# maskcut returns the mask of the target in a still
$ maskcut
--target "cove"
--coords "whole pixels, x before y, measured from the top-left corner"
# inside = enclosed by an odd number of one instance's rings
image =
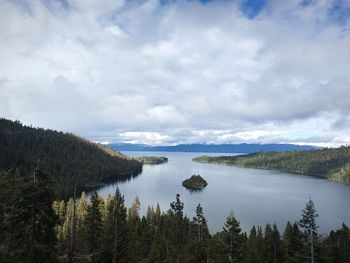
[[[350,187],[318,177],[309,176],[276,171],[255,169],[204,163],[193,162],[191,158],[204,155],[201,153],[165,152],[122,152],[129,156],[163,156],[168,158],[168,162],[158,165],[145,165],[141,174],[126,181],[112,183],[98,190],[99,194],[103,196],[114,193],[117,186],[125,197],[126,204],[128,208],[136,195],[141,199],[141,213],[145,214],[148,206],[155,206],[159,203],[162,211],[167,211],[170,207],[170,202],[174,201],[176,194],[180,194],[181,201],[184,202],[184,213],[192,219],[198,202],[202,205],[207,220],[209,228],[212,233],[221,230],[226,218],[232,211],[241,224],[243,230],[248,232],[253,225],[263,225],[276,223],[280,231],[284,230],[287,221],[297,221],[306,202],[311,197],[319,214],[318,222],[321,233],[327,233],[340,227],[343,222],[350,226]],[[199,174],[208,182],[208,186],[201,191],[190,191],[182,186],[182,181],[194,174]],[[204,153],[212,156],[229,155],[217,153]]]

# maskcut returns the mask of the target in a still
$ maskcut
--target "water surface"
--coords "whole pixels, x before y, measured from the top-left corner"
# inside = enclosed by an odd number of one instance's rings
[[[318,222],[320,226],[320,231],[325,233],[337,228],[344,222],[350,226],[350,187],[320,178],[276,171],[234,167],[230,166],[192,162],[192,158],[204,154],[198,153],[168,152],[123,152],[130,156],[164,156],[169,158],[168,163],[157,165],[145,165],[140,175],[128,181],[117,183],[121,192],[125,197],[126,205],[130,205],[136,195],[141,199],[141,211],[144,215],[148,205],[155,206],[159,203],[162,211],[167,211],[170,207],[170,202],[174,201],[178,192],[185,207],[185,214],[192,218],[195,213],[195,208],[199,202],[202,206],[211,232],[221,230],[226,218],[232,211],[241,224],[242,229],[248,230],[254,225],[264,225],[268,222],[277,224],[280,230],[284,230],[285,225],[288,220],[293,221],[298,220],[302,209],[310,197],[314,200],[319,215]],[[208,185],[202,192],[192,192],[181,186],[183,180],[191,176],[193,174],[199,174],[208,181]],[[114,194],[117,184],[115,183],[99,189],[99,194],[103,195]],[[229,154],[205,153],[212,156]]]

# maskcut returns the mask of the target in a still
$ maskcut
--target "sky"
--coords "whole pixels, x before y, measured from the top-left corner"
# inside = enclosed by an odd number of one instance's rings
[[[183,143],[286,143],[331,146],[350,144],[350,0],[98,0],[0,0],[0,117],[19,120],[24,124],[75,133],[98,142],[124,142],[157,145],[170,145]]]

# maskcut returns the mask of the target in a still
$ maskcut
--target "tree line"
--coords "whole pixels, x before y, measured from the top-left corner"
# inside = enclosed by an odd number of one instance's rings
[[[311,198],[306,204],[297,222],[287,222],[285,229],[281,233],[275,224],[262,227],[252,227],[249,233],[243,232],[234,214],[229,215],[221,231],[213,234],[209,233],[207,221],[202,207],[199,203],[195,212],[195,216],[191,219],[184,215],[184,204],[177,194],[167,211],[161,211],[160,206],[148,207],[145,215],[140,214],[140,201],[137,196],[128,208],[123,197],[117,187],[114,195],[103,198],[93,191],[88,199],[83,192],[78,199],[75,194],[68,200],[56,200],[49,177],[37,166],[31,174],[25,175],[15,171],[0,174],[0,217],[0,262],[93,262],[168,263],[241,262],[246,263],[267,262],[350,262],[350,229],[344,224],[341,228],[326,235],[319,235],[317,222],[318,214]]]
[[[350,146],[344,146],[337,148],[327,148],[320,150],[294,151],[284,152],[251,153],[253,154],[233,156],[216,156],[218,157],[202,156],[193,158],[193,161],[208,163],[215,163],[233,165],[243,167],[255,168],[272,169],[290,172],[297,173],[321,176],[336,181],[349,185],[350,185]]]
[[[125,180],[142,171],[142,166],[141,162],[129,158],[103,145],[91,142],[85,139],[72,134],[60,132],[52,130],[24,126],[18,121],[13,121],[4,119],[0,119],[0,171],[7,171],[16,166],[22,173],[27,174],[35,168],[36,163],[40,160],[41,166],[53,179],[55,195],[61,198],[67,198],[72,195],[76,185],[78,192],[98,186],[109,180]]]

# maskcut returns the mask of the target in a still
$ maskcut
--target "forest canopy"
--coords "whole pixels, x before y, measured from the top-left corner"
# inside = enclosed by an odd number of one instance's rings
[[[297,151],[283,152],[254,153],[245,155],[231,156],[216,156],[218,157],[202,156],[194,158],[193,161],[208,163],[214,163],[232,165],[251,168],[272,169],[295,173],[314,175],[324,177],[328,179],[350,185],[350,146],[343,146],[339,148],[328,148],[320,150]]]
[[[107,180],[116,179],[124,179],[138,173],[142,170],[142,165],[139,161],[130,159],[118,152],[106,146],[89,141],[73,134],[60,132],[52,130],[25,126],[18,121],[13,121],[5,119],[0,119],[0,171],[7,171],[17,168],[17,172],[24,174],[29,174],[36,166],[39,161],[40,167],[50,175],[55,186],[55,193],[57,197],[66,198],[72,195],[76,183],[78,191],[94,187],[101,184]]]

